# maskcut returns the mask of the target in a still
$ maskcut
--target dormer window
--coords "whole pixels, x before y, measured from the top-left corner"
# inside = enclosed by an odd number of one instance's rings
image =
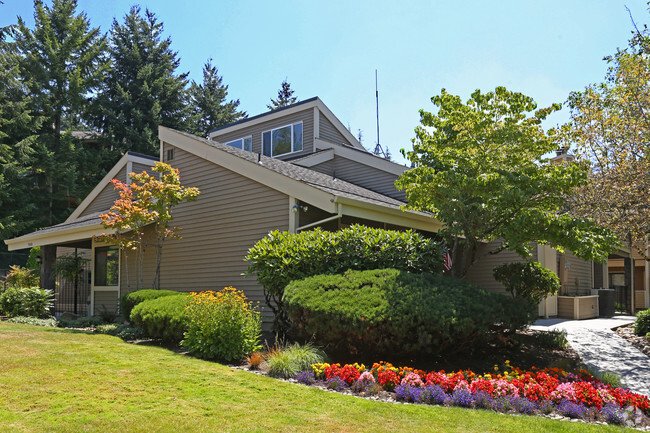
[[[246,137],[231,141],[225,144],[236,148],[241,149],[248,151],[252,151],[252,136],[247,136],[249,137]]]
[[[262,142],[263,154],[267,156],[274,157],[294,152],[302,151],[303,147],[303,124],[300,122],[266,131],[262,133]]]

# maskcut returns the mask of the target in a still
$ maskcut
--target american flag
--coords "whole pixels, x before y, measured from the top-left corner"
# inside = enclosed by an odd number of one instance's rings
[[[450,271],[452,267],[452,258],[448,248],[446,250],[444,258],[443,266],[446,271]]]

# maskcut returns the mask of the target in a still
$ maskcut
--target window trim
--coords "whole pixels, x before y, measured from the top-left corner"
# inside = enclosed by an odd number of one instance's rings
[[[225,143],[227,145],[238,149],[252,152],[252,135],[248,135],[237,139],[231,140]],[[246,139],[250,139],[251,145],[251,149],[249,150],[245,149],[244,146],[244,142]],[[239,141],[241,141],[241,147],[234,146],[230,143],[234,143]]]
[[[97,248],[108,247],[115,247],[115,245],[102,242],[93,242],[91,252],[92,256],[91,267],[91,279],[90,304],[89,313],[91,316],[96,314],[94,302],[95,300],[95,292],[100,291],[104,292],[108,291],[117,292],[118,301],[121,294],[121,264],[123,256],[122,251],[118,246],[118,283],[114,286],[95,286],[95,279],[96,255],[95,251]],[[119,310],[119,302],[118,304],[118,312]]]
[[[266,156],[275,157],[287,155],[294,153],[300,152],[304,150],[304,125],[303,121],[300,121],[276,127],[269,130],[266,130],[261,133],[261,153]],[[272,142],[273,138],[273,132],[280,129],[287,128],[285,127],[290,127],[291,131],[291,151],[279,154],[273,154],[273,146]],[[301,125],[302,129],[302,148],[298,150],[295,150],[294,133],[294,125]],[[271,136],[271,155],[265,155],[264,150],[264,134],[269,133]]]

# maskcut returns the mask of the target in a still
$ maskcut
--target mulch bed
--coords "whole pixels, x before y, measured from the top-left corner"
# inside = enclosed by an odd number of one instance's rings
[[[615,332],[621,337],[626,340],[635,347],[645,354],[650,357],[650,339],[644,336],[637,336],[633,331],[633,324],[629,324],[615,329]]]

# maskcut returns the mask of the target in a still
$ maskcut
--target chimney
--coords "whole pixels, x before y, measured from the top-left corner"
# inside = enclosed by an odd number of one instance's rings
[[[568,146],[564,146],[559,148],[556,150],[556,156],[551,160],[552,164],[563,164],[571,162],[576,158],[574,156],[568,153],[569,149],[569,147]]]

